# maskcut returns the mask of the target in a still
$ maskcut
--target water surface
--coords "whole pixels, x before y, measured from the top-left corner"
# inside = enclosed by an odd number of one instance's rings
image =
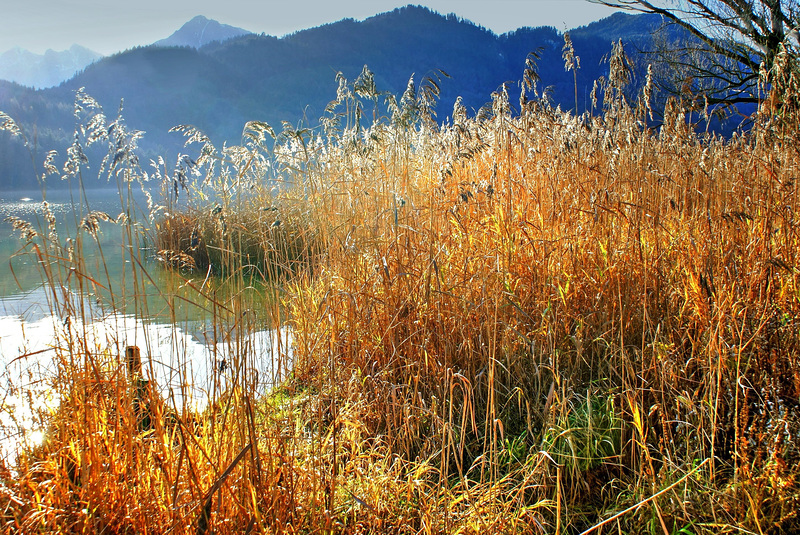
[[[41,236],[52,234],[43,208],[41,192],[0,193],[0,386],[0,455],[11,461],[16,447],[40,437],[46,415],[57,407],[58,400],[52,387],[71,336],[80,338],[88,347],[114,355],[124,354],[125,346],[134,345],[141,347],[145,374],[156,385],[168,403],[179,409],[185,406],[198,410],[204,406],[211,390],[224,388],[231,361],[237,360],[258,376],[258,383],[265,391],[281,379],[280,372],[288,366],[291,333],[272,323],[263,309],[269,307],[271,287],[252,285],[226,287],[205,273],[180,273],[157,264],[146,234],[133,236],[124,225],[100,220],[96,235],[79,229],[83,219],[91,210],[106,213],[115,221],[122,212],[140,222],[134,228],[152,225],[141,205],[130,203],[115,190],[88,191],[81,200],[67,192],[47,192],[47,208],[57,219],[49,257],[36,252],[43,249]],[[41,237],[29,244],[7,219],[12,216],[30,222]],[[80,247],[81,268],[72,270],[66,258],[68,246]],[[55,274],[49,281],[44,275],[46,268]]]

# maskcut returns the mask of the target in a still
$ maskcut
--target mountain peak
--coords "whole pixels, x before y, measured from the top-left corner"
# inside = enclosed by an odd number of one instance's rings
[[[216,41],[224,41],[231,38],[251,33],[244,29],[220,23],[214,20],[198,15],[193,18],[170,36],[154,43],[157,46],[165,47],[176,46],[187,46],[195,48],[199,48],[209,43]]]

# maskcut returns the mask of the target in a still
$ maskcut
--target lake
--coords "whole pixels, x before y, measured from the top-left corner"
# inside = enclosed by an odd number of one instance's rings
[[[162,266],[154,260],[155,252],[148,243],[153,240],[131,238],[127,226],[100,220],[96,239],[90,232],[78,230],[82,219],[91,211],[105,212],[114,220],[122,211],[133,215],[140,229],[150,224],[141,199],[136,199],[135,208],[115,190],[89,190],[82,201],[64,191],[47,192],[48,208],[55,218],[55,226],[48,229],[41,192],[0,192],[0,389],[0,455],[12,462],[17,447],[39,441],[48,416],[59,404],[52,387],[68,347],[67,339],[77,337],[99,354],[123,355],[126,345],[141,347],[144,373],[174,409],[203,409],[211,394],[224,388],[233,358],[257,376],[259,387],[266,391],[279,381],[290,360],[291,333],[275,320],[274,288],[252,284],[226,285],[205,273],[184,274]],[[55,228],[50,255],[37,254],[35,247],[26,244],[7,217],[13,217],[30,222],[40,235],[34,243],[43,244],[43,237]],[[79,269],[70,268],[69,247],[81,249]],[[49,279],[44,275],[46,270],[53,274]]]

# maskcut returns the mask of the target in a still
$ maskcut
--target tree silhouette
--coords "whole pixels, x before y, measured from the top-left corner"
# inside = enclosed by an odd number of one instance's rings
[[[797,73],[798,53],[800,49],[800,7],[797,0],[667,0],[663,1],[637,0],[590,0],[611,7],[661,15],[667,22],[678,26],[688,38],[680,44],[662,52],[667,55],[667,64],[672,67],[671,92],[701,94],[712,104],[760,103],[765,95],[759,90],[759,79],[769,86],[779,86],[787,81],[787,72]]]

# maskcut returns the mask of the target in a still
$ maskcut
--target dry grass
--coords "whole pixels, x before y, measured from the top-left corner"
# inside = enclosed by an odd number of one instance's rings
[[[211,404],[199,414],[151,400],[152,428],[142,431],[136,421],[133,387],[116,352],[91,352],[75,340],[64,348],[57,388],[61,402],[44,445],[19,459],[16,476],[4,475],[2,518],[8,531],[135,533],[580,533],[625,510],[594,533],[780,533],[800,529],[800,406],[797,193],[800,158],[796,122],[789,117],[761,117],[751,132],[727,140],[695,134],[685,123],[681,102],[670,102],[659,132],[642,127],[648,109],[628,107],[611,87],[602,115],[577,119],[532,99],[514,116],[505,93],[494,94],[492,114],[470,119],[457,105],[451,122],[440,128],[429,122],[433,80],[380,113],[366,70],[353,87],[342,83],[322,132],[286,129],[270,147],[267,126],[249,123],[241,146],[218,151],[196,131],[182,130],[201,146],[200,159],[178,170],[201,173],[188,207],[158,217],[157,249],[190,257],[183,266],[219,273],[234,288],[213,320],[227,327],[254,304],[237,301],[255,278],[276,282],[258,291],[281,293],[283,306],[269,313],[275,323],[284,316],[295,337],[290,377],[266,395],[251,372],[260,356],[245,353],[232,365],[232,380],[210,393]],[[372,124],[361,122],[375,108]]]

